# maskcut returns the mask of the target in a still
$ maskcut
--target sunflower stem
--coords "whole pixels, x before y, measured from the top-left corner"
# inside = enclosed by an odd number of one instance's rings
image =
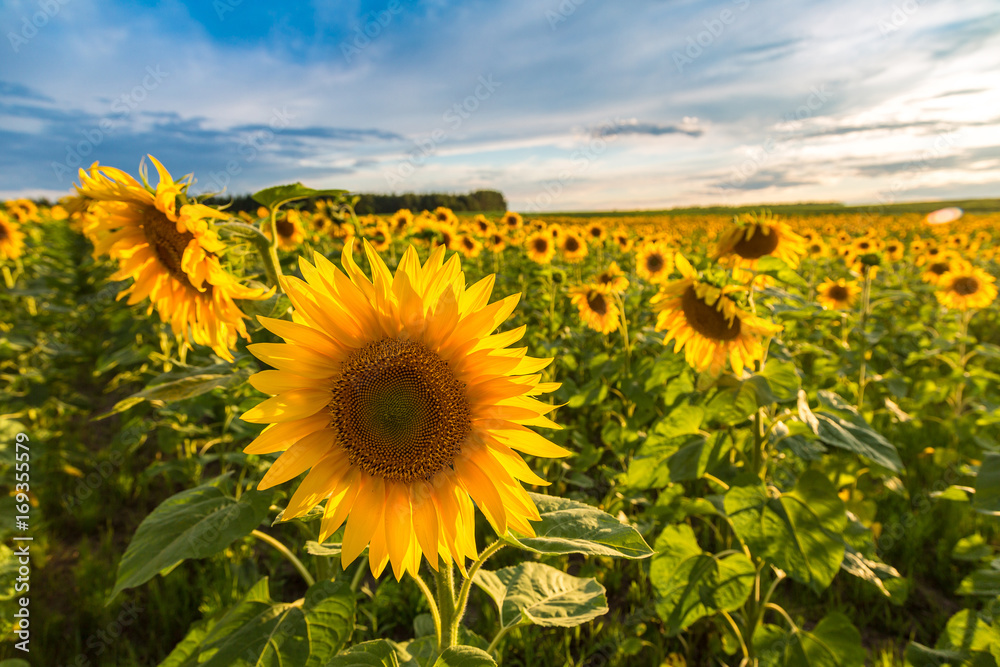
[[[469,569],[468,577],[463,582],[458,595],[455,608],[455,615],[453,621],[453,636],[457,638],[459,628],[465,612],[473,581],[475,575],[488,558],[505,546],[504,542],[499,539],[487,547]]]
[[[281,289],[279,280],[282,275],[280,264],[277,253],[277,247],[279,242],[277,228],[277,216],[278,206],[271,207],[268,222],[271,237],[265,251],[259,247],[265,266],[268,277],[274,285]]]
[[[417,573],[410,574],[427,600],[429,605],[435,628],[436,639],[440,647],[442,633],[442,628],[440,612],[434,595],[422,577]]]
[[[275,538],[259,530],[255,529],[250,534],[268,544],[274,548],[286,558],[296,569],[300,573],[307,585],[311,587],[315,584],[315,580],[301,561],[281,542]]]
[[[438,654],[456,645],[456,635],[454,626],[455,606],[455,597],[453,567],[450,560],[440,566],[436,574],[437,592],[437,603],[439,611],[441,634],[438,644]]]
[[[960,320],[959,343],[959,369],[961,377],[956,386],[954,396],[954,416],[957,420],[961,415],[964,407],[963,398],[964,390],[966,382],[965,377],[965,369],[969,358],[966,355],[966,340],[968,333],[969,323],[974,312],[972,309],[962,312]]]
[[[867,342],[866,331],[868,319],[871,311],[870,297],[871,285],[871,270],[868,265],[864,265],[863,272],[862,309],[860,323],[860,347],[861,353],[858,388],[857,408],[860,412],[863,407],[864,395],[867,382],[866,376],[868,347]]]

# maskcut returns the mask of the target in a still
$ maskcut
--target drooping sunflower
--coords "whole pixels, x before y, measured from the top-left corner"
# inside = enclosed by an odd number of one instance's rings
[[[24,246],[24,234],[21,232],[18,224],[7,216],[4,212],[0,211],[0,259],[8,260],[15,259],[21,256]]]
[[[594,277],[593,286],[602,292],[610,294],[612,293],[619,294],[626,291],[629,286],[629,282],[623,271],[619,267],[617,263],[613,261],[605,270],[599,273]]]
[[[134,305],[149,297],[149,313],[154,310],[188,346],[192,343],[210,346],[220,357],[232,361],[237,334],[249,339],[244,321],[246,317],[235,304],[234,299],[258,300],[268,298],[274,290],[247,288],[221,266],[219,254],[225,247],[210,224],[213,219],[229,217],[207,205],[187,203],[186,192],[191,180],[176,182],[159,161],[149,155],[160,177],[156,189],[148,188],[120,170],[95,164],[88,171],[80,169],[79,199],[90,202],[89,211],[95,218],[91,232],[95,241],[94,256],[106,254],[119,262],[119,270],[111,280],[135,279],[118,297],[129,296],[128,305]],[[148,180],[142,167],[143,183]]]
[[[652,283],[660,283],[666,280],[673,271],[674,267],[673,255],[665,244],[657,242],[647,242],[640,247],[636,254],[636,266],[637,274],[642,278]]]
[[[549,234],[547,230],[536,232],[528,236],[525,242],[526,253],[529,259],[539,264],[549,264],[552,260],[555,254],[555,243]]]
[[[304,280],[287,276],[281,282],[294,307],[293,322],[260,317],[261,323],[286,342],[253,344],[247,349],[274,369],[254,374],[250,383],[271,397],[242,416],[246,422],[270,424],[244,451],[255,455],[284,451],[258,485],[262,490],[287,481],[310,469],[284,510],[286,520],[302,515],[326,499],[319,539],[324,541],[346,522],[341,557],[345,568],[368,546],[371,571],[378,577],[389,562],[397,579],[406,571],[416,575],[423,554],[433,569],[453,560],[464,570],[466,558],[476,559],[474,502],[500,536],[512,529],[533,536],[530,520],[538,520],[537,510],[519,482],[543,485],[517,452],[546,457],[567,456],[569,452],[532,431],[528,426],[559,427],[544,415],[555,407],[533,397],[554,390],[559,384],[541,383],[539,372],[552,360],[525,357],[525,348],[508,348],[523,336],[525,327],[493,334],[515,309],[518,294],[487,305],[494,282],[492,275],[467,288],[457,253],[445,260],[445,248],[437,247],[422,266],[413,247],[406,249],[394,276],[368,243],[364,245],[373,277],[370,281],[354,261],[351,247],[343,248],[342,271],[317,252],[313,264],[299,260]]]
[[[760,258],[767,256],[777,257],[793,268],[797,267],[801,256],[807,251],[805,241],[786,224],[775,219],[769,211],[753,213],[747,215],[729,230],[722,233],[713,258],[727,266],[754,270]]]
[[[734,374],[741,375],[744,368],[752,368],[764,355],[763,339],[774,335],[782,330],[782,326],[765,320],[742,308],[728,294],[745,289],[741,286],[731,285],[720,287],[700,280],[696,271],[684,257],[678,254],[674,261],[683,278],[663,286],[658,294],[651,299],[654,310],[658,312],[655,330],[666,330],[664,344],[675,340],[674,351],[684,350],[687,363],[698,372],[708,371],[714,374],[722,373],[728,360]]]
[[[588,327],[603,334],[609,333],[618,327],[620,320],[620,311],[618,307],[606,292],[594,285],[587,285],[574,288],[570,290],[571,303],[577,306],[581,318]]]
[[[581,236],[574,231],[565,231],[560,242],[560,249],[566,262],[574,263],[582,261],[588,254],[588,246]]]
[[[827,279],[817,287],[817,299],[823,308],[829,310],[846,310],[852,307],[863,288],[855,281],[848,281],[842,278],[835,281]]]
[[[938,289],[935,293],[939,302],[947,308],[955,310],[966,311],[972,309],[980,309],[988,306],[996,299],[998,292],[995,282],[996,278],[965,260],[959,260],[954,262],[949,271],[940,277],[937,283]]]

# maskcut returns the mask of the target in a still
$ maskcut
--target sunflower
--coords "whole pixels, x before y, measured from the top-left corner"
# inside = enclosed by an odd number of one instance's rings
[[[394,213],[390,219],[390,228],[393,233],[397,235],[400,235],[408,229],[413,222],[414,217],[412,211],[408,209],[399,209]]]
[[[996,279],[981,269],[972,266],[967,260],[957,260],[949,271],[940,277],[937,283],[938,289],[935,294],[941,304],[950,309],[965,311],[972,309],[979,309],[987,307],[996,299],[998,291],[994,283]]]
[[[821,239],[817,238],[810,242],[809,242],[806,248],[806,254],[812,258],[817,258],[826,257],[829,253],[829,248]]]
[[[825,310],[846,310],[852,308],[857,296],[863,289],[854,281],[848,281],[844,279],[833,280],[827,279],[817,287],[817,299]]]
[[[946,257],[953,255],[953,252],[935,245],[928,245],[916,258],[915,265],[919,267],[936,262]]]
[[[554,241],[559,241],[564,233],[562,226],[557,223],[550,223],[546,228],[546,230]]]
[[[515,212],[507,211],[502,218],[500,224],[509,232],[514,232],[520,229],[523,225],[523,220],[521,215]]]
[[[353,260],[351,247],[343,248],[342,271],[320,254],[314,254],[315,265],[299,260],[304,279],[286,276],[281,280],[294,308],[293,322],[261,317],[261,323],[286,342],[253,344],[247,349],[274,369],[258,373],[249,380],[256,388],[272,396],[242,416],[246,422],[270,424],[244,451],[259,455],[284,451],[259,483],[261,490],[283,483],[311,468],[283,511],[285,520],[301,516],[325,499],[320,535],[321,543],[346,522],[341,557],[345,568],[368,546],[371,571],[378,577],[389,562],[397,579],[406,571],[416,576],[423,554],[433,569],[454,559],[464,571],[466,558],[476,559],[474,501],[500,536],[512,529],[524,535],[534,535],[530,522],[540,517],[520,483],[548,484],[532,472],[516,451],[549,458],[570,454],[526,426],[559,427],[543,415],[556,407],[532,397],[555,389],[559,384],[541,383],[539,373],[551,360],[526,357],[524,348],[507,348],[524,335],[524,327],[493,335],[516,307],[518,294],[487,305],[494,282],[492,275],[467,288],[457,253],[445,261],[445,248],[437,247],[422,266],[413,247],[406,249],[394,276],[368,243],[364,244],[373,277],[371,282]]]
[[[651,299],[654,310],[658,312],[655,330],[666,330],[665,343],[675,340],[674,352],[684,350],[687,363],[698,372],[708,371],[716,375],[722,373],[728,359],[734,373],[741,376],[743,369],[763,359],[765,349],[761,341],[781,331],[781,326],[767,321],[742,308],[726,294],[746,288],[734,285],[719,287],[700,280],[697,273],[682,255],[677,255],[675,263],[683,278],[663,286],[658,294]]]
[[[608,268],[595,276],[593,286],[600,291],[608,294],[612,293],[619,294],[626,291],[629,286],[629,282],[624,273],[619,267],[616,262],[611,262]]]
[[[486,238],[495,230],[494,224],[482,214],[477,214],[472,222],[472,227],[479,236]]]
[[[81,200],[91,202],[90,211],[96,218],[91,230],[95,243],[94,256],[106,254],[119,261],[120,269],[111,280],[134,279],[134,283],[119,294],[119,298],[129,294],[128,304],[133,305],[149,297],[149,311],[156,310],[162,321],[169,322],[174,333],[188,345],[192,342],[210,346],[219,357],[232,361],[237,334],[249,338],[244,322],[245,316],[235,304],[234,299],[258,300],[268,298],[275,290],[246,288],[220,265],[219,254],[225,247],[210,224],[211,219],[229,217],[206,205],[187,203],[186,192],[191,180],[175,182],[163,165],[150,155],[160,177],[155,190],[148,189],[129,175],[117,169],[93,165],[89,172],[80,169],[81,185],[76,186]],[[141,169],[143,183],[147,182],[144,165]]]
[[[799,259],[806,251],[805,241],[786,224],[778,221],[767,210],[757,214],[751,213],[729,230],[722,234],[713,257],[725,265],[754,270],[760,257],[771,256],[777,257],[793,268],[798,267]]]
[[[378,252],[386,251],[390,246],[392,242],[392,237],[388,226],[384,221],[380,221],[367,235],[373,247]]]
[[[475,258],[479,256],[484,245],[470,234],[462,234],[457,241],[457,248],[466,258]]]
[[[925,240],[917,236],[910,243],[910,252],[917,257],[924,253],[926,249],[934,244],[932,240]]]
[[[303,227],[300,212],[294,209],[289,209],[276,221],[275,226],[278,238],[278,248],[285,251],[294,251],[305,239],[305,231]],[[263,234],[271,240],[271,225],[266,218],[263,224]]]
[[[890,239],[885,243],[884,252],[886,257],[893,262],[897,262],[903,259],[905,251],[904,243],[894,239]]]
[[[595,222],[587,226],[585,233],[588,242],[600,245],[607,238],[607,232],[603,224]]]
[[[458,223],[457,217],[451,209],[446,207],[441,206],[436,208],[433,214],[433,217],[436,222],[442,225],[446,225],[454,228]]]
[[[953,266],[959,258],[952,253],[939,253],[935,260],[927,261],[924,265],[921,280],[926,283],[938,285],[942,277],[946,274],[952,271]]]
[[[612,238],[614,242],[618,247],[621,252],[628,252],[632,249],[633,242],[627,231],[619,230],[612,233]]]
[[[674,265],[672,253],[668,250],[665,244],[657,242],[647,242],[640,247],[636,254],[636,269],[639,276],[652,283],[661,283],[673,272]]]
[[[577,306],[581,318],[588,327],[603,334],[609,333],[618,327],[619,323],[620,310],[605,291],[595,285],[587,285],[574,288],[570,290],[571,303]]]
[[[18,223],[10,219],[4,212],[0,211],[0,259],[5,259],[7,260],[16,259],[21,256],[24,246],[24,235],[20,230]]]
[[[882,248],[882,242],[876,239],[867,236],[856,239],[852,244],[853,251],[857,256],[875,252],[879,252]]]
[[[6,202],[5,204],[8,215],[21,224],[38,220],[38,208],[36,204],[28,199],[22,198]]]
[[[528,236],[525,242],[526,252],[529,259],[539,264],[549,264],[552,260],[556,250],[554,241],[547,231],[538,231]]]
[[[587,255],[589,251],[586,243],[581,236],[574,231],[565,231],[560,241],[560,248],[566,261],[573,263],[582,261]]]

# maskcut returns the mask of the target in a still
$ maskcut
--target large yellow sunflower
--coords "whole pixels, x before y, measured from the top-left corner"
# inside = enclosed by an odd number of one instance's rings
[[[4,212],[0,211],[0,259],[15,259],[21,256],[24,246],[24,234],[20,231],[19,226],[16,222],[10,219]]]
[[[129,295],[128,304],[133,305],[148,297],[150,301],[149,311],[156,310],[162,321],[169,322],[174,333],[188,345],[192,342],[209,346],[222,358],[234,360],[230,350],[235,347],[237,334],[249,339],[244,321],[246,317],[235,304],[234,299],[266,299],[274,290],[245,288],[221,266],[218,255],[225,247],[210,224],[211,219],[228,217],[206,205],[186,203],[185,192],[191,181],[175,182],[167,170],[150,155],[159,175],[159,182],[153,191],[120,170],[95,164],[88,171],[80,169],[81,185],[76,187],[80,198],[91,203],[88,211],[95,217],[90,231],[95,243],[94,256],[106,254],[118,261],[120,269],[111,280],[134,279],[133,285],[119,293],[119,298]],[[143,182],[148,181],[143,167]]]
[[[554,256],[555,252],[555,241],[547,230],[535,232],[528,236],[525,242],[526,254],[532,261],[541,264],[549,264]]]
[[[823,308],[829,310],[845,310],[851,308],[862,289],[855,281],[848,281],[842,278],[835,281],[827,279],[817,287],[817,299]]]
[[[937,283],[938,289],[935,294],[941,304],[950,309],[965,311],[972,309],[980,309],[988,306],[996,299],[998,292],[993,276],[963,260],[954,262],[947,273],[941,276]]]
[[[343,272],[318,252],[314,264],[299,260],[304,280],[286,276],[281,282],[294,307],[293,322],[262,317],[260,323],[287,342],[253,344],[249,351],[274,368],[252,376],[253,386],[273,396],[242,416],[248,422],[270,424],[244,451],[257,455],[283,451],[259,484],[261,489],[283,483],[311,469],[290,500],[283,517],[298,517],[326,499],[319,540],[327,540],[346,520],[341,559],[346,567],[368,546],[371,571],[378,577],[389,562],[397,579],[406,571],[416,574],[423,554],[433,568],[454,559],[464,571],[466,558],[476,559],[473,500],[501,536],[510,529],[533,536],[530,520],[538,520],[537,510],[519,482],[544,485],[515,451],[549,458],[570,454],[526,427],[559,427],[543,415],[556,407],[533,398],[559,386],[541,382],[538,372],[552,361],[525,356],[526,348],[508,348],[524,335],[525,326],[494,335],[516,306],[518,294],[489,304],[494,275],[468,288],[456,253],[445,262],[445,248],[437,247],[422,266],[413,247],[407,249],[394,276],[368,243],[364,244],[373,277],[370,281],[354,261],[350,245],[342,253]]]
[[[792,268],[797,267],[801,256],[806,252],[806,242],[786,224],[778,221],[766,210],[759,214],[751,213],[729,230],[724,232],[719,239],[714,258],[724,265],[752,270],[756,268],[759,259],[766,256],[773,256],[781,259]]]
[[[571,302],[578,307],[580,317],[588,327],[601,333],[606,334],[616,329],[619,324],[620,311],[618,307],[606,292],[593,285],[586,285],[570,289]]]
[[[684,350],[687,363],[697,371],[718,374],[724,370],[727,358],[735,374],[740,375],[745,367],[752,368],[764,355],[763,338],[773,336],[784,328],[743,309],[726,294],[746,288],[732,285],[723,288],[700,281],[697,273],[684,257],[678,254],[674,261],[683,278],[663,286],[658,294],[651,299],[654,310],[658,311],[656,331],[666,330],[665,343],[675,340],[674,352]]]

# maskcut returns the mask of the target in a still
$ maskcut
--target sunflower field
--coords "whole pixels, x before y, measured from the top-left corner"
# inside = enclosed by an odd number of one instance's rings
[[[523,216],[512,211],[457,215],[449,209],[357,216],[350,192],[284,184],[253,194],[259,210],[233,212],[187,192],[192,184],[153,159],[137,175],[99,164],[80,172],[74,192],[53,206],[21,199],[0,203],[0,489],[0,611],[4,628],[0,666],[324,667],[637,666],[1000,665],[1000,338],[997,287],[1000,208],[843,211],[826,208]]]

